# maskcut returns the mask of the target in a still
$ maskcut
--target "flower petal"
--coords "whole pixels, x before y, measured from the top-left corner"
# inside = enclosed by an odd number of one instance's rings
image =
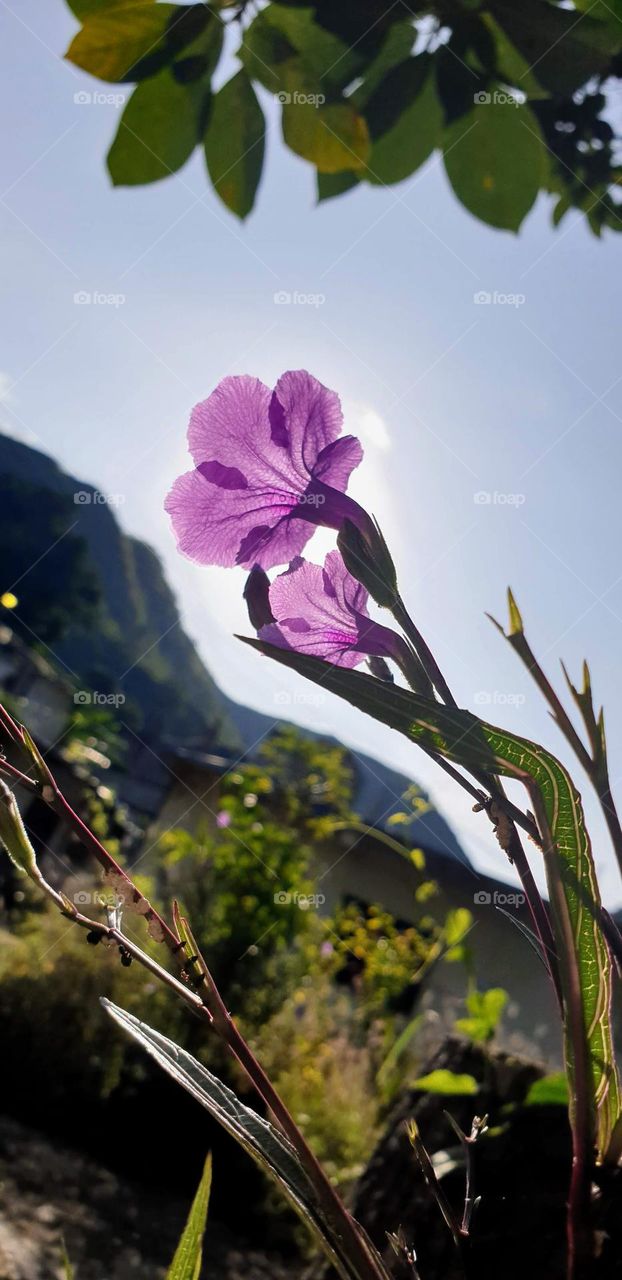
[[[249,568],[256,563],[266,569],[285,563],[293,556],[298,555],[314,532],[313,526],[302,520],[290,518],[290,504],[259,496],[245,489],[221,488],[210,481],[197,469],[182,476],[175,482],[165,502],[165,508],[170,516],[180,551],[194,561],[228,567],[240,563]],[[257,543],[259,530],[264,530],[260,547],[253,551]],[[240,551],[243,546],[249,550],[240,558]]]
[[[225,468],[233,469],[245,479],[248,488],[272,488],[289,493],[299,493],[303,486],[287,450],[279,446],[273,436],[270,420],[271,390],[259,380],[248,376],[224,378],[208,398],[193,408],[188,431],[188,444],[196,466],[217,463],[223,468],[222,476],[226,479]]]
[[[338,437],[342,427],[343,419],[339,397],[306,371],[288,371],[277,381],[272,408],[272,419],[279,437],[283,439],[283,427],[287,430],[291,461],[299,477],[307,482],[322,451]]]
[[[359,465],[363,457],[363,450],[359,440],[352,436],[344,436],[327,445],[319,454],[314,470],[314,478],[337,490],[345,491],[352,471]]]

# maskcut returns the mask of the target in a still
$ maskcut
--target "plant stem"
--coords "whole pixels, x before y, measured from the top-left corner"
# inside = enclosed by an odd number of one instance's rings
[[[491,774],[472,771],[475,778],[491,795],[510,820],[510,837],[506,852],[515,866],[523,887],[536,933],[542,949],[543,957],[561,1007],[561,988],[557,964],[554,936],[550,920],[516,829],[516,825],[522,826],[533,840],[539,841],[538,825],[509,801],[500,779]],[[447,705],[457,708],[457,703],[426,641],[410,617],[402,599],[398,596],[391,612],[413,646],[430,680]],[[460,773],[443,761],[442,766],[460,785],[482,803],[482,797]],[[433,750],[423,747],[424,752],[440,764],[441,760]]]

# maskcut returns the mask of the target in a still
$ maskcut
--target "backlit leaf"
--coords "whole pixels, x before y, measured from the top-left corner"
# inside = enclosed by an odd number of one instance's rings
[[[282,96],[282,126],[284,140],[292,151],[313,163],[319,172],[332,174],[347,170],[362,171],[369,154],[369,136],[366,122],[349,102],[322,102],[314,81],[303,78],[299,64],[291,62],[287,64],[286,77],[287,89]]]
[[[447,174],[456,195],[468,210],[483,221],[497,227],[517,231],[536,198],[545,172],[546,155],[537,121],[527,105],[508,101],[509,94],[493,87],[485,95],[486,100],[475,104],[471,112],[462,117],[446,130],[444,141],[444,161]]]
[[[164,1071],[206,1109],[276,1183],[306,1225],[315,1236],[343,1280],[352,1280],[357,1273],[350,1266],[341,1236],[335,1226],[326,1220],[315,1190],[294,1149],[286,1137],[256,1112],[242,1103],[234,1093],[183,1049],[131,1015],[104,999],[101,1003],[116,1023],[148,1053]]]
[[[588,1060],[589,1121],[598,1151],[602,1157],[621,1110],[619,1080],[611,1033],[611,957],[599,923],[600,897],[589,836],[586,828],[580,796],[563,765],[541,746],[478,720],[471,712],[440,705],[395,685],[388,685],[365,674],[334,667],[323,661],[250,639],[247,643],[334,693],[378,720],[463,766],[519,779],[527,787],[540,827],[551,846],[544,858],[565,1008],[570,1004],[576,971]],[[571,1119],[574,1109],[574,1048],[566,1019],[566,1060],[571,1086]],[[570,935],[574,941],[572,953],[568,954],[567,939]]]
[[[198,117],[197,104],[191,87],[178,84],[169,68],[137,86],[125,107],[118,130],[108,155],[107,164],[114,185],[133,185],[157,181],[177,171],[187,161],[198,142]]]
[[[265,123],[263,113],[246,71],[241,70],[219,90],[213,100],[204,140],[207,166],[214,188],[227,207],[243,220],[252,210],[262,171],[265,145]]]
[[[468,1074],[460,1074],[444,1069],[438,1069],[413,1081],[410,1087],[432,1093],[444,1095],[476,1095],[479,1089],[478,1084],[474,1077]]]
[[[317,172],[317,183],[318,203],[345,193],[357,185],[360,179],[358,174],[351,170],[328,174]]]
[[[166,1280],[199,1280],[202,1262],[203,1241],[207,1219],[212,1177],[212,1166],[211,1155],[208,1154],[201,1179],[173,1260],[166,1274]]]
[[[545,89],[564,94],[568,94],[583,85],[588,78],[605,70],[609,64],[619,32],[614,36],[605,24],[588,15],[577,16],[574,11],[553,5],[543,0],[522,0],[519,5],[512,0],[494,0],[491,9],[494,17],[527,64],[530,72]],[[517,86],[522,87],[522,77]]]
[[[367,104],[366,113],[372,141],[366,177],[374,184],[388,184],[398,182],[408,177],[422,165],[441,142],[443,125],[442,112],[431,70],[431,59],[425,54],[408,60],[393,68]]]
[[[154,74],[175,57],[178,52],[198,35],[213,18],[203,5],[186,6],[163,3],[135,3],[112,6],[89,16],[68,49],[67,58],[82,69],[104,80],[114,82],[137,80]]]
[[[545,1076],[533,1083],[530,1087],[525,1100],[526,1105],[568,1105],[568,1082],[564,1073],[560,1072]]]

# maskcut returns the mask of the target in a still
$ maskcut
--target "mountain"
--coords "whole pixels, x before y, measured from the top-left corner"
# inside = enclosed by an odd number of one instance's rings
[[[28,519],[37,520],[36,491],[57,493],[66,499],[66,538],[82,540],[99,587],[100,605],[94,620],[88,627],[71,625],[64,636],[53,641],[53,656],[86,695],[124,695],[123,717],[141,737],[158,738],[165,732],[171,738],[182,740],[189,736],[235,751],[243,745],[232,721],[227,716],[223,698],[182,627],[175,598],[164,576],[159,559],[151,547],[121,531],[112,506],[102,502],[97,489],[64,473],[50,457],[13,439],[0,435],[0,507],[14,481],[22,482],[28,502]],[[39,533],[41,561],[53,581],[59,572],[60,540],[57,548],[43,526]],[[5,546],[0,540],[0,564],[5,575],[12,556],[11,536],[19,538],[19,530],[5,531]],[[15,588],[20,600],[15,616],[19,624],[22,601],[26,606],[33,579],[26,572]],[[6,590],[15,579],[11,573],[1,590]],[[62,594],[63,582],[60,577],[57,590]]]
[[[20,530],[2,525],[1,512],[10,491],[14,505],[16,483],[23,486],[24,506],[23,522],[28,522],[29,547],[35,534],[33,560],[40,565],[38,576],[26,570],[14,589],[20,597],[15,620],[26,607],[44,566],[56,593],[63,593],[63,566],[67,577],[73,570],[77,557],[61,559],[60,548],[72,538],[82,543],[81,569],[90,571],[98,589],[99,604],[89,623],[71,621],[65,633],[46,644],[46,651],[86,694],[123,694],[122,718],[146,746],[142,753],[156,766],[155,756],[148,749],[159,744],[222,753],[225,760],[249,754],[274,725],[272,718],[231,700],[220,691],[182,628],[176,602],[153,548],[122,532],[112,506],[100,500],[99,491],[63,472],[49,456],[0,433],[0,563],[4,576],[15,561],[15,542]],[[384,827],[390,815],[403,809],[401,798],[413,780],[362,753],[350,753],[355,776],[355,809],[367,822]],[[408,838],[441,855],[468,862],[451,828],[436,810],[430,809],[410,825]],[[37,526],[37,512],[45,509],[44,496],[51,492],[65,499],[60,539],[55,529]],[[8,590],[18,574],[9,575],[0,592]],[[27,627],[23,637],[31,644],[34,638]]]

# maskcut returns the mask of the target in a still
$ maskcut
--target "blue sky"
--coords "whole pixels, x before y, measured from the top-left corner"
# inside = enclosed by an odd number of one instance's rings
[[[478,866],[505,876],[507,870],[483,820],[413,746],[326,695],[319,704],[312,688],[231,641],[231,632],[249,630],[240,600],[244,573],[196,567],[178,558],[162,508],[165,492],[187,463],[185,432],[189,411],[225,374],[250,372],[271,383],[287,368],[306,367],[343,397],[347,429],[362,435],[367,455],[350,490],[377,514],[395,553],[404,595],[463,706],[548,745],[570,764],[585,799],[607,900],[616,905],[622,898],[621,880],[585,781],[518,661],[484,616],[486,610],[505,620],[505,587],[513,584],[533,646],[555,679],[560,655],[578,679],[582,657],[589,657],[597,697],[606,697],[612,778],[622,795],[622,568],[619,552],[622,389],[615,327],[620,300],[614,232],[598,242],[573,213],[553,232],[546,199],[541,199],[518,237],[486,228],[457,205],[437,157],[412,179],[391,189],[362,189],[317,209],[310,169],[283,148],[273,104],[263,99],[270,123],[266,167],[256,212],[241,226],[207,187],[200,154],[178,175],[154,187],[113,191],[103,160],[121,112],[113,100],[75,101],[75,94],[125,95],[127,89],[93,81],[60,59],[76,25],[62,1],[0,3],[1,46],[8,63],[2,82],[5,129],[1,201],[4,344],[0,383],[4,429],[52,454],[66,469],[121,499],[117,513],[124,528],[156,545],[177,593],[185,624],[222,689],[242,702],[331,732],[403,769],[428,786]],[[479,292],[523,298],[519,305],[475,302]],[[118,298],[82,306],[73,297],[81,291]],[[322,554],[330,539],[322,533],[310,549]],[[306,300],[275,302],[282,291]]]

